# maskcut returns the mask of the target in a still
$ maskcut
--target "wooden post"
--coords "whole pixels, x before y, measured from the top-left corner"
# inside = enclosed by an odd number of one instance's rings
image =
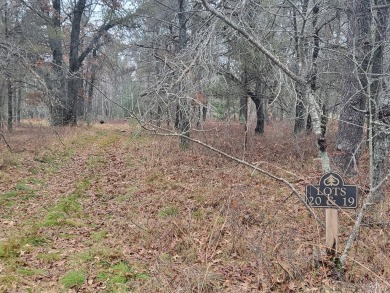
[[[353,209],[357,208],[358,198],[357,186],[344,184],[344,180],[339,174],[332,172],[328,172],[323,175],[320,180],[318,185],[306,185],[306,203],[313,208],[326,208],[326,249],[327,255],[333,258],[337,257],[339,248],[338,245],[338,217],[339,209]]]
[[[327,254],[333,256],[331,257],[336,257],[338,250],[338,209],[334,208],[327,208],[326,211],[326,240]]]

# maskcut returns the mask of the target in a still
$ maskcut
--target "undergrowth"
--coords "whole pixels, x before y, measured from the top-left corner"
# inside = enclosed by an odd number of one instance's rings
[[[194,144],[186,151],[180,150],[177,139],[153,136],[136,126],[122,123],[106,123],[89,127],[59,128],[55,132],[45,131],[43,125],[17,129],[7,137],[14,153],[2,146],[0,154],[10,156],[1,161],[0,178],[0,234],[0,291],[63,292],[67,290],[85,292],[349,292],[386,292],[389,288],[386,280],[390,280],[389,233],[389,202],[368,213],[347,265],[344,280],[336,279],[333,261],[324,254],[325,231],[310,215],[288,188],[266,176],[230,161],[206,148]],[[249,135],[244,149],[244,127],[239,123],[210,122],[202,126],[206,132],[195,132],[192,137],[203,140],[225,152],[238,157],[288,180],[303,194],[306,185],[318,181],[321,172],[313,137],[304,135],[297,137],[291,135],[291,124],[277,123],[267,125],[265,134],[261,136]],[[355,215],[355,211],[346,211],[340,214],[340,243],[342,248],[349,234]],[[363,191],[366,187],[367,156],[363,152],[361,174],[351,181]],[[329,133],[329,151],[334,143],[334,133]],[[318,217],[324,222],[324,211],[317,210]]]

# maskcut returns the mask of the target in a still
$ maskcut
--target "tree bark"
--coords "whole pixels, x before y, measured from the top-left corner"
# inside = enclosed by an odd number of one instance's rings
[[[97,58],[97,51],[95,48],[92,53],[92,59],[91,74],[90,79],[88,85],[87,100],[85,112],[85,121],[89,124],[91,123],[92,107],[92,103],[94,92],[94,90],[96,79],[98,69]]]
[[[7,120],[8,130],[12,132],[13,124],[13,87],[11,79],[11,68],[7,65],[6,72],[5,77],[6,77],[7,99]],[[9,13],[8,0],[4,1],[4,36],[7,41],[10,37],[10,24]]]
[[[55,126],[65,124],[65,118],[68,107],[66,90],[65,85],[65,76],[63,66],[62,32],[61,25],[61,7],[62,5],[61,0],[53,0],[52,5],[54,10],[51,22],[52,27],[49,31],[49,43],[52,53],[53,78],[49,82],[49,87],[53,96],[53,98],[50,104],[51,124]]]
[[[17,93],[17,97],[16,114],[16,119],[17,125],[20,125],[21,119],[21,111],[22,93],[22,83],[19,83]]]
[[[7,123],[9,132],[10,131],[12,131],[13,127],[13,87],[11,79],[11,74],[9,73],[7,73],[7,82],[6,80],[7,86],[7,91],[8,109],[8,118]]]
[[[306,130],[307,134],[310,134],[311,133],[313,128],[312,126],[312,122],[311,115],[309,114],[307,115],[306,124]]]
[[[58,125],[64,125],[68,124],[75,125],[77,121],[77,101],[81,91],[81,87],[79,70],[83,61],[92,51],[102,45],[98,43],[104,33],[119,24],[125,21],[129,22],[132,16],[131,12],[123,17],[119,17],[109,21],[100,26],[84,50],[80,53],[81,48],[80,43],[81,23],[83,14],[86,8],[86,0],[78,0],[75,4],[72,16],[72,24],[69,48],[69,67],[67,84],[61,85],[61,93],[64,94],[64,98],[59,99],[52,109],[54,119],[53,124]],[[53,8],[55,12],[52,20],[52,24],[55,29],[55,38],[51,38],[51,44],[53,55],[53,63],[57,66],[58,70],[62,69],[63,53],[61,43],[61,36],[59,35],[61,31],[61,22],[60,18],[61,6],[61,0],[52,0]],[[65,74],[58,72],[58,76],[63,76],[59,80],[64,81]]]
[[[4,116],[5,100],[4,93],[3,89],[5,84],[5,81],[0,79],[0,130],[3,130],[4,128]]]
[[[263,93],[262,89],[261,82],[259,79],[256,83],[256,89],[255,93],[254,93],[249,90],[248,89],[248,94],[254,103],[256,108],[256,112],[257,116],[256,123],[255,133],[259,134],[263,134],[264,132],[265,121],[264,108],[264,102],[262,97]]]
[[[190,142],[188,139],[190,136],[190,114],[189,116],[190,105],[188,99],[184,98],[180,99],[179,97],[178,104],[178,117],[177,115],[178,123],[178,128],[182,135],[180,137],[180,145],[182,149],[188,148]],[[186,47],[187,37],[187,33],[185,9],[186,0],[178,0],[179,12],[178,14],[179,28],[178,53]],[[182,92],[182,89],[179,91]]]
[[[380,120],[379,114],[381,107],[380,93],[382,89],[383,69],[383,63],[384,49],[386,37],[386,29],[388,22],[388,8],[382,8],[377,11],[376,18],[375,38],[372,71],[372,82],[370,86],[370,91],[371,95],[370,100],[370,123],[372,142],[372,177],[371,188],[377,189],[373,198],[375,201],[379,201],[385,197],[383,182],[388,173],[389,131],[389,125]]]
[[[294,134],[298,134],[302,132],[305,128],[305,116],[306,112],[305,107],[302,98],[303,100],[304,94],[300,88],[301,87],[298,87],[297,92],[297,98],[295,110],[295,119],[294,130]]]
[[[66,124],[76,125],[77,121],[77,102],[79,97],[80,87],[80,76],[79,71],[81,64],[79,60],[80,42],[81,22],[82,18],[86,5],[86,0],[78,0],[74,8],[73,14],[71,34],[70,38],[69,61],[68,93],[69,111],[66,116]]]
[[[351,52],[356,52],[348,57],[347,63],[344,74],[344,85],[342,102],[343,106],[340,116],[339,127],[336,146],[337,154],[336,163],[340,171],[348,175],[354,175],[357,171],[358,163],[360,151],[359,151],[362,140],[364,117],[364,112],[367,100],[366,96],[367,86],[367,81],[366,76],[369,63],[370,51],[370,25],[371,21],[370,0],[349,0],[347,4],[348,9],[348,21],[349,25],[347,39],[348,46]]]
[[[296,60],[295,61],[295,73],[299,76],[303,75],[305,60],[305,46],[307,42],[302,35],[306,22],[306,16],[309,2],[308,0],[304,0],[302,4],[302,11],[301,15],[303,19],[302,29],[298,29],[296,10],[293,6],[293,19],[294,35]],[[294,134],[302,133],[305,128],[306,108],[304,100],[305,96],[305,87],[307,86],[303,86],[299,82],[295,82],[295,87],[297,98],[295,109],[295,113]]]
[[[253,45],[288,76],[300,86],[304,91],[304,95],[307,96],[309,113],[312,117],[313,129],[317,137],[317,145],[321,159],[323,171],[327,173],[330,169],[329,156],[328,157],[326,142],[321,135],[321,123],[319,114],[320,110],[318,104],[313,95],[307,81],[292,71],[273,54],[268,50],[252,35],[241,26],[239,25],[230,18],[226,16],[209,4],[207,0],[202,0],[203,6],[214,15],[220,19],[226,24],[244,37],[249,42]]]

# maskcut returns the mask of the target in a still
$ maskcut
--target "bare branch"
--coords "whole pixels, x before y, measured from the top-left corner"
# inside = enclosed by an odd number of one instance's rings
[[[305,80],[295,74],[284,64],[273,54],[258,41],[255,37],[250,34],[244,29],[242,28],[233,21],[229,19],[224,15],[220,12],[212,7],[206,0],[201,0],[205,8],[224,22],[229,26],[238,32],[268,58],[287,75],[293,80],[304,87],[307,83]]]

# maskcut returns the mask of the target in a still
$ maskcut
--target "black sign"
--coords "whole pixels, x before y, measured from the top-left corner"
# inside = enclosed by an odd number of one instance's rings
[[[336,173],[331,172],[323,175],[320,180],[318,185],[310,185],[306,186],[306,201],[308,205],[314,208],[334,207],[345,208],[357,208],[358,195],[358,191],[356,185],[345,185],[344,181],[340,175]]]

